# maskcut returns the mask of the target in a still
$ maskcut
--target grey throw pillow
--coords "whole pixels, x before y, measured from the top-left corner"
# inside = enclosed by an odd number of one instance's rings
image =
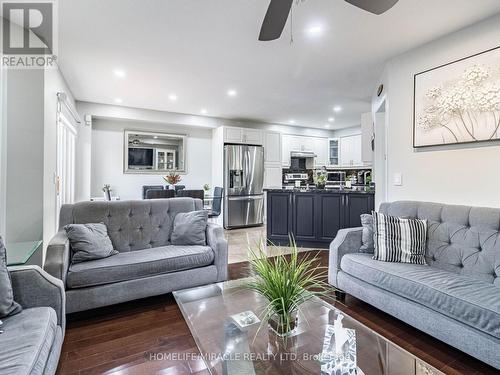
[[[208,216],[208,212],[204,209],[199,211],[195,211],[184,213],[179,213],[175,216],[173,230],[171,237],[171,243],[174,245],[206,245],[206,232]]]
[[[363,228],[362,233],[362,245],[359,252],[368,253],[374,253],[374,237],[373,220],[373,216],[370,214],[363,214],[359,217],[361,218],[361,223]]]
[[[73,253],[72,259],[72,263],[78,263],[86,261],[105,258],[119,253],[114,249],[112,243],[108,235],[107,228],[103,223],[89,223],[87,224],[69,224],[64,227],[68,236]]]
[[[6,250],[2,239],[0,236],[0,318],[19,313],[22,309],[20,305],[14,301],[12,285],[10,275],[7,266]]]

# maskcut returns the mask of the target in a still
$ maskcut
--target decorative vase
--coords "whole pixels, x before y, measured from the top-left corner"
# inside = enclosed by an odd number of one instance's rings
[[[286,337],[291,335],[295,329],[297,325],[298,316],[296,310],[289,314],[289,327],[286,326],[286,322],[283,316],[277,314],[273,314],[270,318],[268,322],[269,326],[274,333],[280,337]]]

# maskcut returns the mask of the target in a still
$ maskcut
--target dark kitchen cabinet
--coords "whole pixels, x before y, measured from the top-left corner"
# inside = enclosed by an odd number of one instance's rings
[[[290,233],[293,233],[292,224],[292,194],[289,192],[267,192],[267,238],[272,242],[278,244],[288,244]]]
[[[316,199],[315,195],[306,193],[297,193],[292,195],[293,203],[293,229],[294,237],[297,242],[306,241],[314,241],[316,238],[317,226],[316,217],[318,213],[317,210],[317,206],[315,203]]]
[[[374,196],[370,194],[369,195],[359,194],[345,194],[344,201],[345,199],[344,205],[345,209],[344,210],[345,216],[343,228],[347,228],[360,227],[361,223],[360,215],[363,214],[370,213],[374,208]]]
[[[281,191],[267,191],[267,237],[268,241],[278,245],[289,245],[289,235],[293,235],[298,246],[326,248],[335,237],[339,229],[361,226],[360,214],[369,213],[374,209],[374,195],[369,193],[322,192],[318,191],[307,192]]]
[[[316,205],[319,213],[317,227],[318,230],[317,235],[317,240],[330,242],[334,239],[339,229],[341,229],[343,225],[344,219],[343,199],[343,195],[339,194],[318,194],[316,198]]]

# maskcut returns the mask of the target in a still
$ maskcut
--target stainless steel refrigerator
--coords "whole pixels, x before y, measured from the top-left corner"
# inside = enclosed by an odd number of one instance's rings
[[[263,192],[264,166],[264,154],[263,147],[259,146],[239,145],[224,145],[224,227],[228,229],[233,228],[254,226],[263,224],[263,209],[264,205]]]

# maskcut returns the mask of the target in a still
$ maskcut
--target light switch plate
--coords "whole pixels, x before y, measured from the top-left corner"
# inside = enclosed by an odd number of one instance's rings
[[[400,173],[395,173],[394,176],[393,181],[394,179],[394,186],[402,186],[402,174]]]

